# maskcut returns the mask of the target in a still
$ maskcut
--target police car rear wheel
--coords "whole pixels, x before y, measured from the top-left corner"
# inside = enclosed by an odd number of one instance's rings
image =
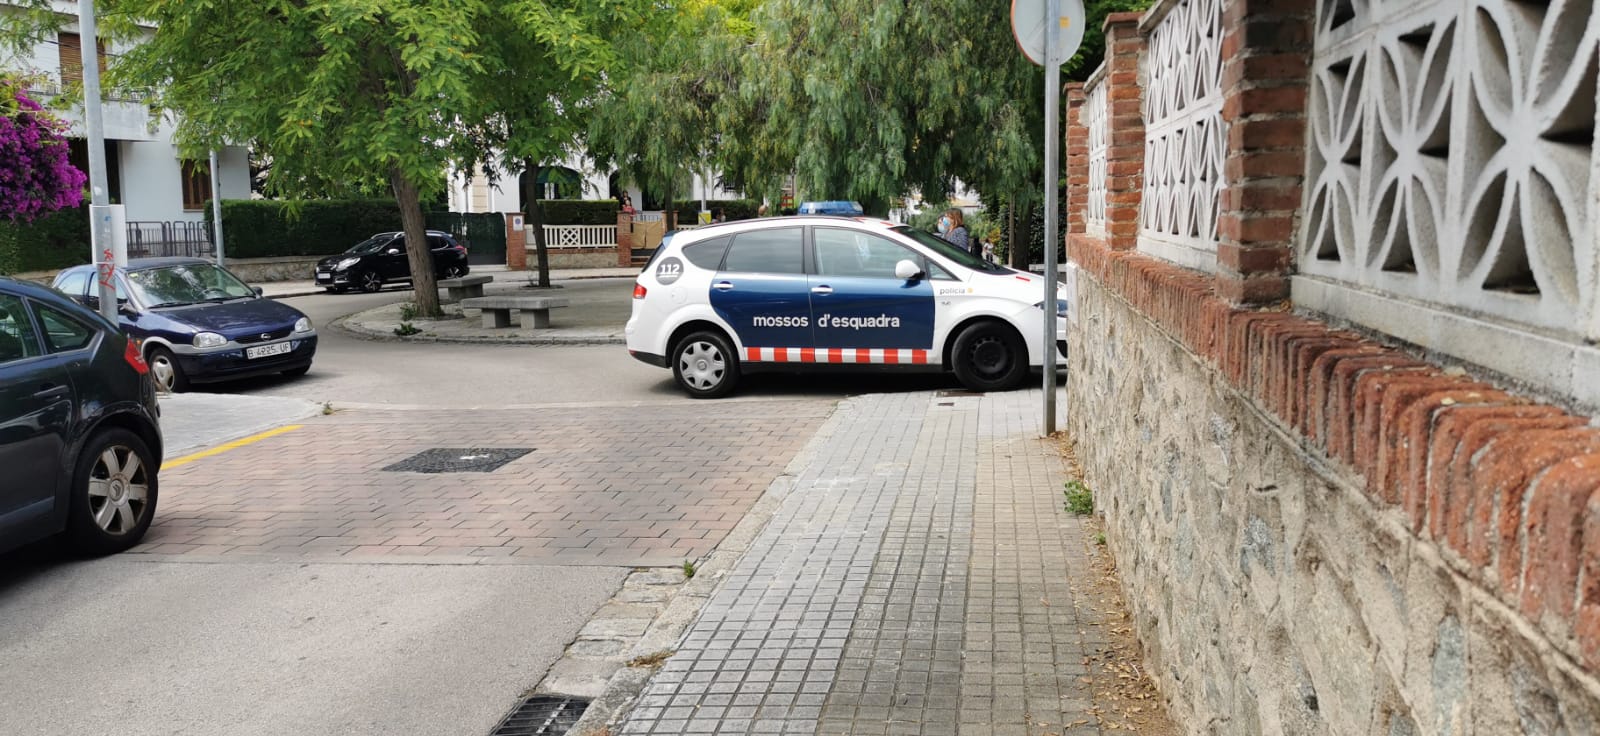
[[[993,323],[978,323],[965,328],[957,337],[952,353],[953,371],[964,386],[973,391],[1007,390],[1020,384],[1027,374],[1024,345],[1014,331]]]
[[[674,351],[674,374],[678,383],[692,398],[717,398],[730,394],[739,376],[739,366],[731,345],[720,335],[709,332],[697,332],[686,337],[678,343]]]

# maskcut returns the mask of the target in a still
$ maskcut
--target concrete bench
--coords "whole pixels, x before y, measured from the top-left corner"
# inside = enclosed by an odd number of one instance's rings
[[[446,296],[443,303],[456,303],[468,298],[479,298],[484,296],[484,285],[493,281],[493,275],[467,275],[459,277],[438,280],[437,285],[446,289]]]
[[[541,296],[493,296],[462,299],[461,306],[465,309],[481,309],[484,328],[505,328],[511,326],[510,312],[517,311],[521,313],[520,324],[524,328],[543,329],[550,327],[549,310],[570,305],[566,298]]]

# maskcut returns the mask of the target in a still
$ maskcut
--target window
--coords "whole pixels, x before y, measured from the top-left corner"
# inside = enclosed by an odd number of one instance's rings
[[[97,333],[94,329],[51,307],[35,303],[45,334],[47,346],[52,353],[67,352],[87,347]]]
[[[71,273],[63,277],[55,287],[60,292],[76,299],[80,299],[85,296],[90,279],[90,271],[85,270]]]
[[[802,229],[798,228],[786,228],[742,233],[736,236],[727,256],[723,271],[786,274],[804,274]]]
[[[185,160],[181,162],[182,172],[183,202],[183,209],[187,211],[203,210],[206,202],[211,198],[211,178],[208,163]]]
[[[83,41],[78,33],[58,33],[57,45],[61,80],[63,85],[82,82],[83,63],[81,46]],[[106,55],[103,41],[97,41],[97,53],[99,69],[103,74],[106,68]]]
[[[0,294],[0,365],[39,355],[39,348],[31,322],[20,298],[10,295]]]
[[[883,278],[895,278],[895,267],[901,260],[909,260],[917,264],[919,269],[927,272],[927,260],[919,254],[884,238],[856,231],[832,228],[817,228],[812,231],[818,275],[828,276]]]
[[[197,263],[131,271],[128,276],[142,303],[150,308],[185,305],[213,301],[221,302],[254,296],[254,291],[227,271],[209,263]]]
[[[692,264],[700,268],[711,270],[718,269],[726,252],[731,238],[724,236],[703,241],[684,246],[681,253]]]

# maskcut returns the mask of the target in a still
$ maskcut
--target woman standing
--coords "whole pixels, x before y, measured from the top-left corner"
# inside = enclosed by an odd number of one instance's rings
[[[975,255],[981,256],[981,246],[970,235],[964,224],[963,212],[958,208],[949,208],[940,219],[938,226],[940,236],[948,242]]]

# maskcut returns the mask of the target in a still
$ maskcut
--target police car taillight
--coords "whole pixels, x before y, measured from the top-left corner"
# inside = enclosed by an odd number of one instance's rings
[[[633,299],[644,299],[648,291],[644,285],[636,283],[633,293]]]

